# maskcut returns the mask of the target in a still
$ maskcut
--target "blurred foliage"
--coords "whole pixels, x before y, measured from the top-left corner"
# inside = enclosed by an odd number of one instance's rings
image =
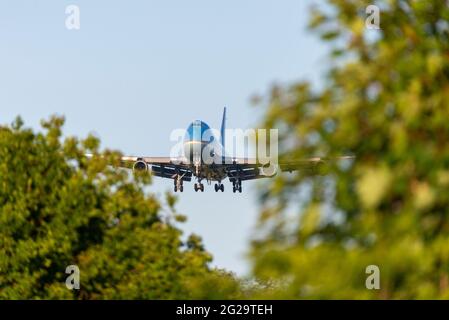
[[[343,155],[356,155],[355,161],[331,161],[327,172],[324,176],[311,177],[303,173],[279,175],[264,187],[260,196],[262,211],[251,251],[254,275],[259,278],[275,280],[278,287],[263,296],[267,298],[354,298],[358,299],[449,298],[449,149],[446,141],[449,137],[449,7],[446,0],[407,0],[375,1],[329,0],[326,5],[312,8],[310,28],[332,47],[327,81],[317,88],[306,82],[272,89],[265,124],[265,128],[279,128],[281,159],[298,159],[319,156],[337,157]],[[366,8],[370,3],[380,7],[380,30],[365,29]],[[377,265],[380,269],[381,290],[366,290],[367,265]]]
[[[152,195],[144,192],[144,188],[150,183],[150,176],[141,174],[131,178],[128,172],[109,166],[119,164],[120,154],[114,151],[98,152],[99,142],[94,136],[82,141],[73,138],[61,139],[63,119],[56,117],[43,124],[44,132],[39,134],[25,128],[19,118],[12,126],[0,128],[0,299],[177,299],[240,297],[238,283],[233,275],[207,267],[212,258],[204,249],[201,238],[192,234],[184,243],[181,239],[181,231],[174,226],[174,222],[182,222],[186,218],[173,211],[177,199],[168,194],[165,205]],[[65,283],[68,276],[65,272],[68,265],[77,265],[80,270],[80,290],[67,290]],[[86,158],[85,153],[93,153],[93,158]]]

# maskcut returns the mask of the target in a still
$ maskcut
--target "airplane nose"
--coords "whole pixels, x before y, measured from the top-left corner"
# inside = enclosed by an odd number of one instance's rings
[[[187,160],[188,158],[191,163],[200,163],[203,152],[203,150],[205,146],[205,144],[200,141],[186,141],[184,145],[184,156]]]

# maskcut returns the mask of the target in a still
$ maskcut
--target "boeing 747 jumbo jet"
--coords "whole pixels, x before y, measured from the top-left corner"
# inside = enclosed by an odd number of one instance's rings
[[[238,158],[226,156],[225,148],[226,108],[224,108],[219,140],[205,122],[198,120],[191,123],[187,129],[182,143],[184,154],[178,157],[157,157],[135,156],[124,156],[121,160],[121,166],[136,171],[146,171],[155,176],[174,180],[174,191],[183,192],[183,182],[195,179],[194,190],[204,192],[203,180],[207,181],[209,185],[215,181],[215,192],[224,192],[223,182],[227,177],[233,186],[233,192],[242,192],[242,182],[248,180],[271,177],[276,174],[276,170],[272,171],[268,174],[263,170],[269,165],[266,161],[262,162],[256,158]],[[325,159],[318,157],[308,159],[277,164],[275,169],[280,165],[281,170],[290,171],[308,168],[313,168],[323,163]]]

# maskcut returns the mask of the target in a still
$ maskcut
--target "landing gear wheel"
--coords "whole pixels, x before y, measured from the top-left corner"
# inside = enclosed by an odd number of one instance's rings
[[[219,188],[218,184],[215,184],[214,186],[215,192],[218,192]]]
[[[242,191],[242,185],[241,180],[237,180],[233,182],[233,193],[236,193],[238,191],[240,194]]]
[[[195,192],[199,191],[204,192],[204,185],[201,183],[195,183],[194,188]]]
[[[180,179],[179,177],[174,179],[174,192],[179,192],[177,191],[183,192],[183,183],[182,179]]]
[[[224,186],[222,183],[219,188],[221,191],[222,192],[224,192]]]

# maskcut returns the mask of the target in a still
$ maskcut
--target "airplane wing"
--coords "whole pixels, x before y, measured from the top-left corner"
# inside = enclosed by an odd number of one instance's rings
[[[251,180],[270,177],[269,176],[262,174],[260,170],[261,165],[256,159],[246,158],[225,158],[223,164],[220,164],[225,167],[226,174],[231,182],[235,182],[237,180],[245,181],[247,180]]]
[[[274,171],[266,170],[267,166],[265,166],[256,159],[252,158],[235,158],[227,157],[223,159],[221,163],[211,165],[216,169],[220,169],[225,172],[231,182],[251,180],[272,177],[277,174],[278,167],[283,171],[290,172],[300,170],[311,170],[313,174],[319,166],[333,161],[354,159],[354,156],[342,156],[344,157],[330,158],[317,157],[295,160],[280,161],[274,169]],[[173,179],[178,175],[185,181],[191,181],[193,174],[190,168],[189,161],[185,158],[180,157],[176,158],[164,157],[151,157],[123,156],[121,159],[120,167],[130,169],[151,170],[151,174],[159,177]],[[90,154],[85,156],[91,157]],[[140,165],[141,167],[135,167]]]
[[[243,180],[250,180],[271,177],[275,175],[278,167],[283,171],[289,172],[301,170],[306,170],[316,172],[318,167],[327,163],[334,161],[355,159],[355,156],[344,156],[342,157],[333,158],[315,157],[296,160],[280,161],[272,174],[271,175],[269,170],[263,171],[264,166],[256,159],[244,158],[227,158],[223,164],[226,168],[227,173],[231,181],[238,179]]]
[[[174,179],[178,173],[181,176],[183,181],[191,181],[192,177],[192,173],[188,167],[186,158],[155,157],[145,157],[129,156],[125,156],[121,158],[121,167],[129,169],[134,169],[136,165],[140,164],[144,166],[146,165],[146,169],[151,169],[151,174],[155,176],[166,178]]]
[[[293,171],[308,169],[314,169],[321,165],[335,161],[348,160],[355,159],[355,156],[341,156],[343,157],[330,158],[320,157],[316,157],[305,159],[294,160],[280,161],[280,167],[282,171],[292,172]]]

